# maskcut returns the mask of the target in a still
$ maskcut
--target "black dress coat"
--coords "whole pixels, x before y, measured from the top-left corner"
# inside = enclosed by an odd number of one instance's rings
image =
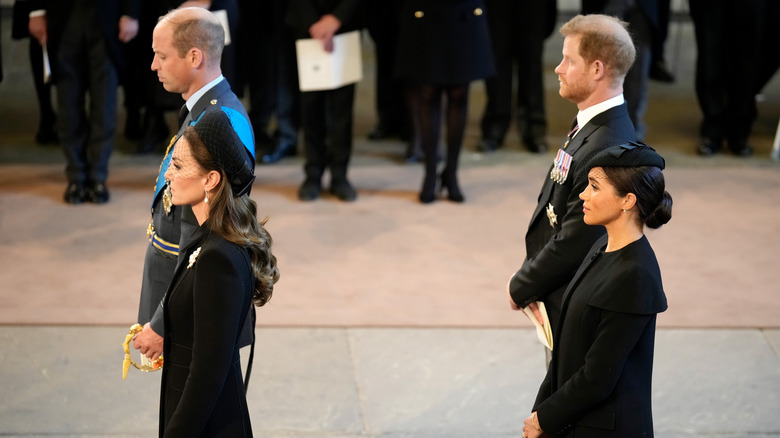
[[[205,226],[200,226],[182,250],[173,280],[164,300],[165,335],[164,352],[165,362],[162,375],[159,437],[251,437],[252,433],[239,357],[239,335],[250,310],[255,283],[250,256],[245,249],[214,234]]]
[[[400,8],[399,37],[395,74],[397,78],[411,84],[454,85],[466,84],[472,81],[495,75],[495,68],[484,2],[480,0],[406,0]]]
[[[592,248],[565,293],[561,320],[554,334],[553,358],[534,405],[541,428],[553,436],[614,438],[653,437],[651,390],[656,314],[668,309],[655,254],[645,236],[617,251],[605,252],[607,236],[603,236]]]
[[[510,281],[510,294],[515,303],[523,307],[534,301],[544,301],[553,329],[557,325],[563,292],[592,245],[604,232],[603,228],[584,224],[582,206],[579,195],[588,184],[586,163],[591,156],[607,147],[635,140],[635,133],[625,104],[609,109],[597,115],[581,128],[565,149],[573,158],[570,173],[562,185],[549,178],[550,172],[546,173],[537,206],[532,216],[526,235],[526,258],[521,268]],[[552,227],[546,213],[550,204],[558,220]]]

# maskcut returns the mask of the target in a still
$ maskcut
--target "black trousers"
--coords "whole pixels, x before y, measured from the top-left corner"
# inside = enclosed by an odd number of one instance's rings
[[[326,169],[330,168],[332,180],[346,178],[347,170],[351,155],[352,147],[353,105],[356,85],[352,84],[333,90],[305,92],[301,93],[302,114],[305,144],[305,165],[304,170],[307,178],[319,180]]]
[[[374,2],[368,15],[367,28],[374,43],[376,60],[376,109],[378,117],[378,124],[391,131],[409,131],[410,121],[404,97],[404,83],[394,77],[395,62],[399,29],[398,18],[400,2],[379,0]]]
[[[724,139],[737,144],[746,142],[756,116],[755,93],[761,56],[768,56],[759,52],[764,12],[768,0],[690,0],[690,13],[694,24],[697,49],[696,76],[696,93],[703,116],[701,135],[717,142]]]
[[[116,68],[108,55],[106,41],[99,24],[96,6],[74,8],[62,36],[56,58],[56,75],[57,97],[59,112],[58,129],[66,160],[66,177],[73,182],[105,182],[108,175],[108,162],[113,149],[117,118],[117,96],[118,76]]]
[[[298,89],[298,77],[295,50],[295,41],[292,30],[284,22],[289,1],[285,0],[276,0],[265,2],[258,2],[254,0],[242,0],[241,9],[243,19],[241,32],[245,47],[240,49],[244,57],[246,80],[249,90],[249,116],[256,133],[263,133],[267,134],[275,115],[276,127],[273,136],[277,142],[297,144],[301,121],[300,110],[300,93]]]
[[[538,0],[486,0],[485,4],[490,28],[491,41],[496,67],[496,76],[486,79],[487,103],[481,123],[483,138],[492,138],[502,142],[511,122],[513,110],[517,111],[518,124],[524,139],[543,137],[546,133],[546,121],[543,78],[543,46],[546,35],[546,16],[548,8],[546,2]],[[516,78],[516,93],[513,109],[513,84]]]

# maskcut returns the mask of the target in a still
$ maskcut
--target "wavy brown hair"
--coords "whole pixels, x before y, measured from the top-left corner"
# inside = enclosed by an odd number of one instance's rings
[[[210,212],[206,223],[210,230],[223,238],[244,248],[249,252],[256,281],[253,301],[258,307],[268,302],[272,296],[274,284],[279,280],[280,276],[276,258],[272,252],[272,238],[264,226],[268,218],[258,221],[256,203],[248,195],[234,196],[227,174],[214,159],[193,128],[188,126],[183,135],[191,147],[193,157],[206,172],[214,170],[222,175],[217,187],[209,193]]]

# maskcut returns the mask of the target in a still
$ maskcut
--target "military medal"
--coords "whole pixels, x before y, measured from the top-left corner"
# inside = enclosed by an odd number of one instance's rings
[[[553,167],[550,174],[550,178],[554,180],[557,183],[562,184],[566,181],[573,159],[573,157],[562,149],[560,148],[554,161]]]
[[[546,208],[546,212],[550,225],[550,226],[554,228],[557,223],[557,216],[555,212],[554,211],[554,206],[550,203],[549,202]]]
[[[170,215],[172,207],[172,197],[170,187],[168,184],[165,185],[163,196],[163,206],[165,211],[167,215]]]

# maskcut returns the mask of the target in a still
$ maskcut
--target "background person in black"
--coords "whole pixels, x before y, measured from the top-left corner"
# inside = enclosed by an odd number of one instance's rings
[[[293,32],[285,21],[289,0],[273,0],[261,2],[254,0],[243,0],[239,3],[242,18],[239,45],[239,50],[242,55],[242,74],[246,76],[245,80],[249,92],[248,109],[257,140],[258,146],[264,146],[263,154],[257,153],[264,165],[275,163],[286,157],[296,155],[300,126],[300,98]]]
[[[355,83],[332,90],[301,92],[301,105],[305,147],[305,163],[304,167],[305,179],[299,190],[299,200],[310,201],[317,199],[321,192],[323,175],[326,169],[330,170],[330,190],[338,199],[345,201],[355,201],[357,193],[347,178],[348,167],[352,151],[353,108],[355,92]],[[327,52],[332,52],[333,38],[335,34],[361,29],[363,17],[360,0],[290,0],[287,18],[287,22],[293,27],[296,38],[312,38],[320,40]]]
[[[690,0],[690,15],[693,21],[696,40],[697,54],[695,80],[696,94],[703,117],[700,127],[701,138],[696,151],[701,156],[709,156],[719,152],[725,141],[733,154],[744,157],[752,155],[752,148],[747,141],[757,114],[755,98],[762,57],[776,57],[761,52],[762,29],[768,0]]]
[[[400,1],[373,0],[369,7],[365,8],[367,29],[374,44],[376,74],[375,83],[375,106],[377,113],[377,123],[367,137],[371,140],[380,140],[395,137],[408,140],[411,120],[410,122],[403,91],[403,83],[394,77],[395,61],[397,53]],[[408,149],[405,159],[410,162],[419,161],[421,152]]]
[[[35,138],[38,144],[49,144],[58,143],[59,139],[56,130],[56,115],[52,103],[52,91],[53,87],[51,82],[44,83],[43,49],[37,39],[31,38],[28,30],[29,20],[29,0],[15,0],[13,7],[12,39],[22,39],[29,38],[29,57],[33,81],[35,89],[39,112],[39,121],[38,128]]]
[[[635,140],[634,131],[622,94],[624,78],[635,57],[634,46],[623,22],[613,17],[601,15],[581,15],[575,17],[561,27],[560,32],[564,36],[563,59],[555,70],[559,79],[561,96],[577,104],[579,110],[576,121],[579,128],[559,151],[558,157],[570,157],[566,159],[556,159],[549,172],[545,174],[537,206],[533,214],[525,237],[526,257],[521,267],[512,277],[508,285],[511,307],[516,310],[530,305],[533,311],[536,301],[544,302],[552,328],[557,326],[563,292],[590,247],[603,233],[603,229],[586,226],[582,220],[582,203],[578,196],[587,185],[586,175],[582,171],[588,158],[606,147]],[[560,172],[562,165],[568,166],[568,173]]]
[[[198,123],[186,128],[174,151],[172,162],[165,175],[170,184],[173,205],[190,205],[199,227],[182,248],[178,265],[164,302],[165,330],[164,364],[161,386],[159,437],[252,437],[252,431],[242,377],[239,352],[241,331],[255,303],[262,307],[271,297],[273,287],[279,277],[275,256],[271,252],[271,237],[256,218],[257,205],[247,195],[254,178],[254,160],[245,151],[245,146],[236,133],[227,114],[213,105],[203,113]]]
[[[85,201],[103,205],[110,199],[106,184],[109,160],[113,150],[117,118],[117,89],[124,66],[123,45],[133,39],[138,31],[139,0],[30,0],[29,32],[43,46],[47,46],[57,98],[59,122],[58,131],[66,161],[65,171],[68,182],[64,195],[65,203],[80,204]]]
[[[481,123],[482,138],[477,147],[480,151],[489,152],[501,147],[514,113],[524,144],[531,152],[542,153],[547,150],[546,134],[547,130],[543,77],[543,57],[544,41],[554,29],[557,16],[556,0],[485,0],[493,52],[495,59],[496,75],[485,80],[487,100]],[[516,93],[513,93],[513,83],[516,76]]]
[[[402,3],[398,50],[396,61],[396,76],[406,83],[409,108],[413,123],[413,144],[421,144],[424,154],[425,174],[419,197],[420,202],[427,204],[435,201],[437,184],[440,180],[440,187],[447,189],[449,201],[465,202],[458,181],[457,172],[467,116],[469,82],[491,76],[495,73],[483,0],[463,0],[443,2],[435,0],[415,1],[409,0]],[[439,139],[443,117],[446,125],[446,158],[444,170],[439,176],[437,169],[439,161]]]
[[[607,148],[593,158],[587,166],[589,185],[579,196],[583,201],[584,222],[591,226],[605,226],[607,234],[593,246],[572,280],[564,296],[561,320],[554,331],[553,357],[530,416],[524,420],[523,437],[536,438],[544,434],[561,437],[653,437],[651,392],[656,314],[668,309],[658,262],[644,232],[644,226],[656,229],[671,220],[672,198],[666,191],[662,171],[665,161],[651,148],[638,142]]]

